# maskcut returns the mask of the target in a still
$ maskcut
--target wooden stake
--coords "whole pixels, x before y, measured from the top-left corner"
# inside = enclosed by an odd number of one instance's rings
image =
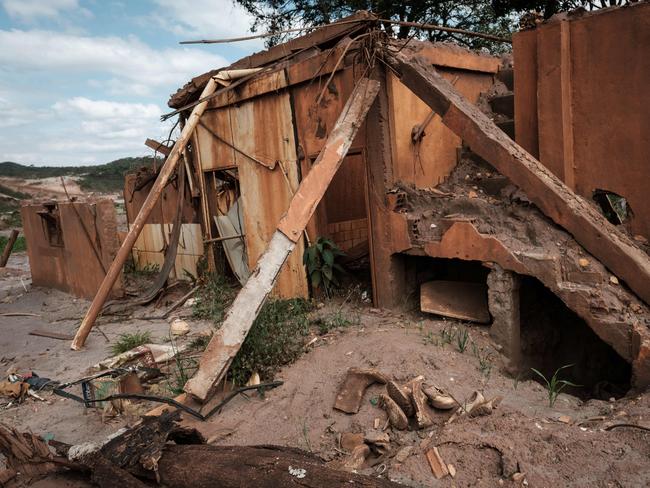
[[[266,250],[260,258],[254,271],[236,298],[221,327],[214,335],[200,360],[198,372],[185,385],[184,391],[203,401],[209,398],[214,388],[225,375],[232,361],[239,350],[263,304],[274,285],[282,266],[300,238],[310,218],[343,160],[379,90],[379,82],[364,78],[358,82],[312,168],[302,181]]]
[[[179,138],[174,145],[146,199],[122,244],[79,328],[71,345],[72,350],[78,350],[82,348],[88,335],[127,259],[133,246],[164,189],[175,170],[180,157],[191,135],[206,107],[208,102],[206,101],[195,106]],[[216,91],[217,83],[211,78],[201,94],[201,98],[207,97]]]
[[[4,268],[7,263],[16,241],[19,234],[19,230],[13,229],[6,244],[1,258],[0,259],[0,268]]]

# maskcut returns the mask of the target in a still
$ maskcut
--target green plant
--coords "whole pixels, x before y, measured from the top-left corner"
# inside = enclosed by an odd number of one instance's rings
[[[202,351],[206,348],[212,337],[212,334],[207,335],[203,334],[193,339],[188,345],[188,348],[192,350],[197,350]]]
[[[151,334],[149,331],[139,332],[121,334],[115,344],[111,345],[110,349],[113,355],[118,355],[139,346],[150,342],[151,338]]]
[[[352,325],[358,325],[360,322],[360,318],[358,314],[354,315],[351,319],[339,308],[337,311],[325,317],[320,318],[314,322],[317,326],[321,335],[325,334],[332,330],[340,328],[346,328]]]
[[[317,241],[306,249],[304,254],[303,261],[307,268],[311,283],[314,288],[318,288],[323,287],[329,298],[332,286],[339,286],[340,283],[337,275],[345,272],[343,268],[339,264],[335,262],[338,257],[345,255],[335,243],[328,238],[319,237]]]
[[[464,353],[470,340],[470,336],[469,331],[467,327],[462,327],[460,331],[456,334],[457,347],[459,352]]]
[[[453,326],[450,325],[445,327],[440,331],[441,341],[441,345],[449,344],[455,339],[457,331],[456,330]]]
[[[483,355],[483,350],[476,345],[476,343],[472,342],[473,353],[479,362],[479,370],[487,379],[490,376],[492,367],[491,359],[491,355],[489,352]]]
[[[312,307],[311,303],[306,300],[297,298],[284,300],[271,300],[265,303],[261,310],[238,353],[234,359],[230,369],[231,378],[237,384],[244,384],[249,378],[253,372],[257,372],[263,380],[269,380],[281,366],[294,362],[304,351],[305,338],[309,331],[309,324],[308,313]]]
[[[574,364],[568,364],[557,369],[549,381],[541,372],[534,368],[530,369],[545,381],[549,402],[549,407],[553,408],[558,396],[566,386],[578,387],[582,386],[573,383],[567,380],[559,379],[558,375],[561,370],[572,367]]]
[[[432,345],[430,344],[438,345],[439,341],[435,338],[433,332],[431,331],[427,331],[424,335],[423,333],[422,343],[425,345]]]
[[[215,325],[219,324],[223,320],[226,310],[234,298],[235,290],[229,281],[221,274],[214,273],[205,275],[202,279],[202,286],[197,292],[193,310],[193,315],[197,318],[212,320]]]
[[[174,366],[168,377],[166,385],[168,390],[174,395],[178,395],[183,393],[185,384],[193,375],[197,369],[198,365],[197,361],[193,358],[183,357],[176,347],[176,343],[173,337],[170,335],[169,339],[174,355]]]

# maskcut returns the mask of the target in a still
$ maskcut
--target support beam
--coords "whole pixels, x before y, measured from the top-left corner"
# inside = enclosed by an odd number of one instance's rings
[[[206,101],[195,106],[179,137],[161,169],[157,178],[122,244],[84,318],[76,334],[71,346],[74,351],[82,348],[105,302],[129,255],[134,244],[146,223],[162,192],[175,170],[180,157],[186,146],[193,131],[209,102]],[[216,89],[217,85],[214,80],[210,79],[201,95],[202,98],[211,95]]]
[[[231,306],[221,327],[214,335],[200,359],[198,371],[186,384],[184,388],[186,392],[203,401],[209,398],[213,389],[225,375],[231,363],[244,341],[265,300],[272,289],[282,266],[300,238],[310,218],[343,160],[379,90],[379,83],[365,78],[358,82],[312,168],[302,182],[291,200],[288,210],[280,222],[266,250],[259,259],[255,269]]]
[[[9,237],[2,254],[0,258],[0,268],[4,268],[7,263],[14,246],[20,232],[16,229],[13,229]]]
[[[593,206],[572,191],[545,167],[504,133],[484,114],[474,105],[469,102],[430,66],[408,58],[388,47],[385,51],[385,60],[400,78],[401,82],[441,116],[443,123],[459,136],[478,154],[525,192],[529,199],[557,224],[568,230],[584,248],[596,257],[616,275],[624,281],[645,303],[650,303],[650,257],[614,226]]]

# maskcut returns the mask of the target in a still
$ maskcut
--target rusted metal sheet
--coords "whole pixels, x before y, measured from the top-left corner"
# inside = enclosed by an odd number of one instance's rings
[[[226,107],[209,111],[205,113],[196,129],[196,135],[201,164],[203,171],[212,170],[236,165],[234,148],[232,148],[233,142],[233,135],[230,128],[231,112],[231,107]],[[210,132],[210,130],[219,135],[223,141],[213,136]]]
[[[92,245],[99,250],[104,266],[108,269],[119,247],[116,214],[113,201],[106,199],[86,202],[35,204],[28,204],[21,207],[21,212],[32,276],[33,285],[56,288],[84,298],[93,298],[104,278],[105,272],[94,251]],[[123,296],[121,274],[112,289],[112,296],[116,297]],[[83,229],[84,224],[89,233],[93,243],[89,242]],[[71,206],[76,205],[77,213]]]
[[[282,215],[286,212],[294,192],[299,186],[298,167],[294,129],[289,94],[285,91],[280,93],[255,98],[236,107],[231,107],[233,143],[243,151],[250,154],[254,153],[279,162],[275,169],[271,170],[236,152],[235,159],[237,166],[243,207],[246,248],[250,270],[254,268],[260,255],[264,252]],[[304,245],[301,241],[290,256],[277,281],[273,292],[280,297],[308,297],[308,290],[306,275],[302,261]]]
[[[535,30],[528,30],[519,33],[513,37],[513,62],[515,67],[514,84],[515,136],[517,142],[533,156],[539,159],[537,101],[537,35]]]
[[[410,51],[425,59],[438,68],[443,68],[460,69],[475,72],[480,72],[490,74],[495,74],[498,72],[501,62],[500,58],[486,54],[470,51],[457,45],[444,43],[432,43],[424,41],[416,41],[412,40],[407,44]]]
[[[515,104],[518,143],[539,137],[540,161],[568,184],[572,181],[576,192],[591,200],[595,188],[610,191],[625,197],[633,214],[628,223],[631,232],[650,239],[650,200],[646,195],[650,180],[647,165],[647,155],[650,151],[650,132],[647,128],[650,109],[650,63],[646,49],[650,42],[650,3],[641,2],[627,7],[567,18],[541,25],[535,30],[516,34],[514,41],[515,60],[522,57],[517,51],[527,48],[523,39],[534,37],[537,44],[536,86],[537,103]],[[530,66],[515,62],[515,81],[531,76]],[[539,121],[539,128],[525,122],[534,117]]]
[[[389,99],[389,110],[393,155],[393,168],[395,180],[421,188],[435,187],[447,177],[457,164],[457,151],[462,142],[460,138],[444,125],[439,115],[434,115],[424,129],[424,136],[417,142],[413,141],[411,135],[414,126],[423,124],[431,113],[431,108],[404,86],[394,74],[390,73],[388,77]],[[481,93],[489,90],[493,82],[492,74],[468,71],[439,71],[447,79],[470,101],[475,103]],[[459,61],[464,58],[454,51],[454,55]],[[426,52],[435,53],[437,49],[429,48]],[[466,52],[468,59],[473,56]]]

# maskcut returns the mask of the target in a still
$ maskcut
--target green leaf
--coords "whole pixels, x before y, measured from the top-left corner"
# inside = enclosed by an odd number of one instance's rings
[[[332,267],[326,265],[324,266],[323,266],[321,271],[326,279],[331,281],[333,277]]]
[[[334,263],[334,255],[331,250],[327,249],[325,249],[322,254],[322,257],[324,261],[327,265],[332,266]]]
[[[314,288],[318,288],[320,286],[322,279],[322,275],[320,270],[316,270],[318,271],[314,271],[311,275],[311,279],[312,285]]]
[[[347,272],[342,266],[337,263],[334,263],[332,266],[333,269],[340,272],[346,274],[344,273],[348,273]]]

